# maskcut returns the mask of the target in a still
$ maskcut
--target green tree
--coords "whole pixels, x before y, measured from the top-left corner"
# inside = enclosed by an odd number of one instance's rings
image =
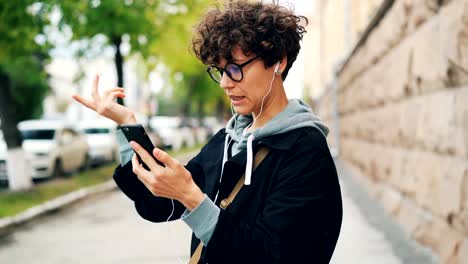
[[[215,111],[225,104],[223,98],[223,92],[216,83],[214,83],[206,73],[206,66],[199,62],[195,56],[190,50],[191,41],[193,34],[193,28],[214,1],[206,0],[184,0],[173,4],[176,11],[169,14],[167,19],[165,19],[164,29],[160,34],[158,40],[151,45],[150,53],[155,55],[169,70],[171,76],[168,78],[172,84],[171,87],[175,89],[174,98],[180,104],[180,114],[186,117],[194,114],[200,118],[208,111],[222,115],[224,111]]]
[[[44,2],[22,0],[24,1],[0,1],[0,111],[1,127],[7,146],[7,164],[10,188],[15,191],[32,187],[31,176],[26,169],[28,165],[21,147],[21,136],[16,125],[22,120],[37,117],[42,113],[42,102],[48,90],[47,77],[44,67],[48,59],[48,52],[52,46],[47,43],[44,27],[48,22],[49,6]]]
[[[43,29],[48,22],[48,6],[42,2],[26,1],[0,1],[0,110],[0,118],[2,122],[2,129],[8,149],[12,149],[21,146],[21,137],[16,124],[23,120],[40,116],[42,112],[42,102],[48,91],[47,76],[44,70],[44,66],[48,59],[48,50],[52,47],[47,42]]]
[[[62,18],[61,25],[69,25],[73,33],[72,40],[92,39],[99,35],[105,36],[106,40],[106,44],[112,46],[115,51],[114,59],[117,75],[117,87],[124,87],[123,71],[124,63],[124,57],[122,54],[121,45],[125,39],[131,46],[130,53],[140,53],[144,58],[148,57],[148,45],[156,39],[159,31],[158,28],[162,25],[162,21],[159,17],[160,11],[160,1],[158,0],[93,0],[76,0],[74,1],[57,1],[62,13]],[[119,103],[123,104],[123,100],[119,98]]]

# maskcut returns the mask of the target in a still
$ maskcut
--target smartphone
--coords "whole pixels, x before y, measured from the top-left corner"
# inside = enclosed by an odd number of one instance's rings
[[[142,125],[138,124],[132,124],[130,125],[122,125],[121,128],[123,133],[128,141],[128,142],[133,141],[134,141],[141,145],[155,160],[158,164],[165,167],[165,165],[160,161],[154,158],[152,154],[155,147],[154,146],[148,135]],[[145,169],[149,170],[149,169],[146,164],[142,161],[141,157],[136,153],[139,161],[143,166]]]

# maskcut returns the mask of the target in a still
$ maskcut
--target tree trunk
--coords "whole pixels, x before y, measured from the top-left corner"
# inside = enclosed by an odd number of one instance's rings
[[[117,87],[122,87],[124,86],[123,73],[123,58],[121,53],[120,46],[122,42],[122,36],[115,36],[113,37],[112,38],[112,42],[115,48],[115,63],[117,74]],[[124,105],[124,103],[123,98],[117,98],[117,102],[122,105]]]
[[[13,89],[11,81],[7,74],[0,71],[0,115],[2,132],[7,146],[7,172],[9,180],[8,180],[10,189],[15,190],[24,190],[32,187],[32,183],[29,164],[26,160],[24,153],[21,147],[21,135],[16,125],[20,122],[20,114],[17,110],[17,107],[11,91]]]
[[[0,118],[2,121],[1,125],[5,141],[8,149],[13,149],[13,148],[21,146],[21,135],[16,126],[19,121],[19,113],[15,104],[13,96],[11,92],[11,86],[12,84],[8,76],[2,72],[0,72],[0,92],[3,96],[0,96]]]

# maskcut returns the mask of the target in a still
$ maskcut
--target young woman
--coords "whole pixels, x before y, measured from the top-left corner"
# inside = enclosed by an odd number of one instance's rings
[[[137,212],[145,219],[155,222],[162,222],[183,219],[193,231],[191,254],[201,240],[203,247],[200,263],[329,263],[339,235],[342,218],[341,194],[336,170],[326,142],[327,128],[319,120],[308,106],[299,100],[288,100],[283,83],[300,49],[300,42],[305,31],[302,24],[306,19],[275,3],[244,1],[229,1],[224,7],[209,11],[198,26],[193,42],[193,49],[197,57],[208,66],[207,70],[214,81],[218,83],[230,99],[234,115],[228,122],[226,128],[219,131],[186,166],[159,149],[147,154],[136,142],[127,143],[120,131],[122,163],[115,171],[114,179],[123,192],[134,201]],[[95,79],[93,94],[93,100],[87,100],[77,95],[73,96],[77,101],[120,124],[136,123],[134,114],[128,109],[114,102],[114,98],[126,96],[121,88],[110,89],[101,97],[98,92],[98,78]],[[246,175],[244,185],[229,207],[221,209],[220,202],[229,195],[242,175]],[[253,160],[260,148],[268,149],[267,155],[257,168],[253,169]],[[149,169],[145,169],[133,153],[138,153]],[[163,162],[166,167],[156,164],[155,158]]]

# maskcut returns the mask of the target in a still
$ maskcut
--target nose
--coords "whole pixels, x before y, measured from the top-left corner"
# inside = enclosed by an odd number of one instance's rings
[[[220,83],[220,87],[222,87],[224,89],[230,89],[234,88],[235,84],[235,82],[224,72],[221,78]]]

